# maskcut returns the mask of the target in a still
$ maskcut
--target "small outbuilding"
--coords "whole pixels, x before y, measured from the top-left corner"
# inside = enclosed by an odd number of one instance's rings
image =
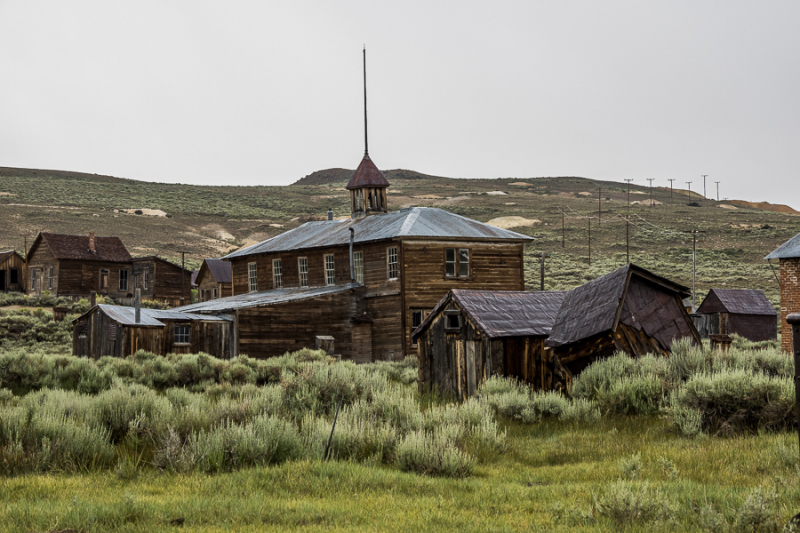
[[[545,340],[551,329],[566,294],[562,291],[525,292],[517,291],[492,291],[452,289],[448,293],[413,332],[412,339],[417,345],[419,361],[418,385],[421,392],[435,388],[448,395],[461,399],[472,396],[483,382],[492,375],[515,377],[530,384],[536,389],[544,390],[566,387],[571,384],[571,378],[552,355],[552,350],[545,347]]]
[[[612,272],[569,291],[562,304],[546,344],[553,348],[560,361],[574,376],[593,362],[620,351],[636,357],[650,353],[666,355],[674,340],[689,337],[695,344],[702,341],[683,304],[683,298],[690,294],[688,288],[632,264],[628,264]]]
[[[205,258],[196,277],[196,281],[199,302],[203,302],[219,298],[227,297],[232,295],[232,271],[230,262],[216,258]]]
[[[24,275],[25,260],[19,253],[14,250],[0,252],[0,293],[9,292],[25,292]]]
[[[692,319],[698,331],[702,337],[706,338],[710,335],[729,335],[736,334],[753,341],[777,340],[777,329],[778,313],[762,291],[750,289],[716,289],[710,290],[703,302],[698,308]]]
[[[233,320],[226,316],[212,316],[174,311],[141,308],[137,317],[136,307],[119,306],[99,304],[95,306],[86,313],[73,321],[73,355],[97,358],[104,356],[126,357],[141,349],[160,355],[171,353],[193,353],[204,352],[216,357],[227,359],[233,356],[234,343]]]

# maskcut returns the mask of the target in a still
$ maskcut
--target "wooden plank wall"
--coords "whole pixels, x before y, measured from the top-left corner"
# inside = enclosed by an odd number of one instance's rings
[[[4,286],[6,291],[25,292],[27,284],[24,260],[17,254],[13,253],[0,263],[0,272],[5,278]],[[11,275],[10,273],[12,269],[16,269],[18,282],[12,286],[11,282]]]
[[[80,277],[75,280],[60,280],[59,266],[57,261],[47,245],[42,242],[35,248],[30,256],[25,283],[28,290],[28,295],[39,294],[44,290],[50,290],[52,294],[57,295],[67,294],[72,289],[73,293],[80,290]],[[44,274],[51,267],[55,268],[55,276],[53,289],[48,289],[46,285],[47,281]],[[37,280],[37,285],[35,291],[31,286],[30,282],[31,272],[38,269]],[[64,286],[64,293],[60,294],[58,292],[60,286]]]
[[[679,299],[675,294],[660,290],[638,276],[631,276],[622,312],[620,316],[620,323],[624,323],[639,330],[643,329],[649,336],[657,340],[663,347],[668,349],[672,343],[673,339],[680,339],[687,336],[694,337],[694,328]]]
[[[191,303],[191,271],[185,271],[180,267],[167,262],[156,259],[154,261],[154,289],[153,298],[159,301],[162,301],[173,307],[181,305],[181,295],[183,294],[185,305]],[[183,285],[183,293],[181,291]]]

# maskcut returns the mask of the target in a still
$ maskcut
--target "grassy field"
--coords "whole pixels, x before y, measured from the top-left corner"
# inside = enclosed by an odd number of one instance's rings
[[[194,531],[249,531],[302,529],[312,531],[619,531],[778,531],[800,508],[797,466],[797,443],[795,434],[768,434],[728,439],[709,437],[690,439],[680,437],[659,417],[613,417],[591,425],[567,425],[548,421],[533,427],[509,423],[510,451],[478,467],[471,478],[462,480],[424,477],[386,468],[346,462],[303,461],[224,474],[169,474],[150,471],[128,478],[111,473],[29,475],[0,479],[0,530],[18,532],[66,530],[87,531],[174,531],[176,522]]]

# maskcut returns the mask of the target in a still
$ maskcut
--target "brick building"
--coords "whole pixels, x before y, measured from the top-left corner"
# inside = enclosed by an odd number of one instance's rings
[[[800,232],[792,238],[765,257],[768,261],[774,259],[779,259],[780,269],[781,317],[782,349],[786,352],[792,353],[792,330],[787,321],[787,316],[792,313],[800,312]]]

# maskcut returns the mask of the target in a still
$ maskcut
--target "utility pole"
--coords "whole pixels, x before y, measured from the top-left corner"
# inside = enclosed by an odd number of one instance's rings
[[[587,217],[588,223],[588,251],[589,265],[591,265],[591,217]]]
[[[652,183],[654,179],[655,178],[647,178],[647,179],[650,183],[649,182],[650,192],[650,207],[654,206],[653,205],[652,187]]]
[[[706,179],[707,175],[701,175],[703,178],[703,195],[705,199],[706,197]]]
[[[598,226],[600,225],[601,219],[601,188],[598,188]]]
[[[684,233],[691,233],[693,236],[692,265],[692,313],[696,312],[696,238],[698,233],[706,233],[705,231],[699,230],[690,230],[688,231],[684,231]]]
[[[717,201],[719,201],[719,185],[720,181],[715,181],[717,193],[716,194]]]
[[[561,212],[562,230],[562,248],[566,247],[565,246],[565,217],[563,209],[564,208],[560,206],[559,208]]]
[[[684,182],[688,185],[689,196],[691,199],[691,185],[692,181],[686,181],[688,182]]]
[[[630,183],[634,180],[631,178],[627,178],[623,180],[627,182],[627,197],[628,211],[630,211]]]
[[[673,182],[675,181],[674,177],[673,179],[668,179],[668,180],[670,183],[670,203],[672,203],[673,199]]]
[[[630,242],[629,237],[629,215],[626,215],[626,263],[630,265],[629,243]]]
[[[185,254],[190,252],[184,251],[178,251],[181,255],[182,259],[181,265],[182,269],[181,276],[181,287],[182,289],[180,299],[181,305],[185,305]]]
[[[550,257],[549,253],[541,252],[533,256],[540,256],[540,290],[543,291],[545,290],[545,258]]]

